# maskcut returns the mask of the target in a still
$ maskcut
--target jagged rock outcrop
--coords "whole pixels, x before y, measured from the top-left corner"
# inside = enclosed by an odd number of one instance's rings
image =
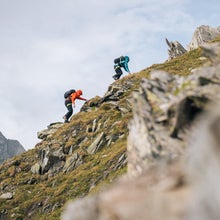
[[[38,152],[38,154],[39,162],[38,162],[31,167],[31,169],[32,173],[37,174],[43,174],[49,172],[50,175],[52,175],[55,173],[57,173],[62,170],[63,167],[65,163],[65,156],[61,148],[57,150],[53,150],[48,146],[43,149],[39,149]]]
[[[102,133],[98,135],[98,136],[94,141],[88,148],[87,151],[89,154],[93,154],[97,152],[99,150],[106,145],[105,136],[104,132],[102,132]]]
[[[192,39],[188,47],[188,51],[189,50],[195,49],[209,42],[219,36],[220,36],[220,30],[218,26],[218,28],[214,28],[207,25],[203,25],[199,27],[195,30],[195,31],[193,35]]]
[[[220,27],[216,28],[211,27],[206,25],[202,25],[196,29],[193,35],[192,39],[190,43],[187,47],[187,49],[186,49],[177,41],[173,42],[168,40],[169,39],[165,39],[167,44],[169,48],[168,51],[168,56],[169,54],[168,60],[170,60],[177,57],[182,55],[188,51],[191,50],[195,49],[209,42],[219,36],[220,36]]]
[[[125,94],[132,88],[133,84],[132,80],[128,80],[122,84],[118,84],[116,83],[109,86],[108,91],[104,94],[105,95],[101,98],[97,96],[94,98],[85,103],[82,107],[80,111],[91,111],[92,108],[100,107],[102,104],[106,104],[109,105],[109,108],[113,108],[117,109],[123,113],[124,114],[125,114],[131,111],[131,107],[129,103],[129,101],[126,106],[122,106],[118,105],[118,103],[123,96]]]
[[[51,137],[51,135],[55,133],[63,124],[62,122],[57,122],[55,123],[51,123],[51,124],[47,126],[47,129],[40,131],[37,133],[37,137],[40,139],[45,140],[50,137]]]
[[[62,216],[62,220],[94,220],[115,220],[152,219],[157,220],[164,219],[181,220],[204,219],[216,220],[220,218],[217,204],[219,200],[219,177],[220,159],[219,155],[220,143],[220,131],[219,126],[220,114],[219,110],[220,106],[220,43],[213,46],[204,48],[213,65],[196,70],[190,77],[175,77],[167,73],[155,71],[151,73],[151,78],[143,80],[139,92],[134,93],[133,100],[133,118],[130,124],[130,131],[128,141],[128,174],[108,189],[100,193],[68,204]],[[217,103],[217,107],[213,107],[213,103]]]
[[[169,57],[168,60],[170,60],[177,57],[182,55],[188,51],[177,41],[173,42],[172,41],[168,41],[168,39],[166,39],[166,42],[169,47],[168,52]]]
[[[10,158],[21,153],[25,151],[25,150],[21,144],[16,140],[7,139],[0,131],[0,164],[2,163],[9,158]]]

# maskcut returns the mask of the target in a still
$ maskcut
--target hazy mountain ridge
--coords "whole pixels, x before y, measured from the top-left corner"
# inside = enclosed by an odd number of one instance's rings
[[[25,150],[23,146],[18,142],[20,141],[8,139],[0,132],[0,164],[4,162],[6,160],[10,158],[15,156],[16,155],[23,153]]]
[[[126,173],[128,164],[128,172],[136,175],[147,167],[150,161],[158,163],[160,158],[174,158],[182,155],[185,147],[183,140],[175,149],[166,145],[164,138],[169,137],[169,142],[180,143],[177,137],[184,135],[185,122],[178,124],[178,112],[176,108],[179,104],[177,96],[191,87],[190,78],[184,81],[185,76],[194,73],[195,69],[210,61],[202,55],[202,49],[197,49],[162,64],[156,64],[137,73],[125,77],[109,86],[108,90],[103,97],[96,97],[86,102],[79,113],[74,116],[69,124],[52,123],[45,131],[39,133],[42,140],[35,148],[5,162],[0,168],[1,189],[0,210],[2,219],[59,219],[65,203],[71,199],[81,198],[99,191],[102,186],[109,185],[117,177]],[[106,217],[108,210],[115,212],[110,200],[107,206],[104,197],[98,196],[102,200],[101,207],[99,201],[88,203],[92,209],[85,209],[84,202],[77,209],[84,207],[83,212],[88,212],[90,219],[95,215],[99,219],[105,219],[89,211],[102,208],[104,216],[108,219],[115,219]],[[173,100],[174,105],[169,108],[170,115],[165,115],[165,103]],[[156,132],[162,128],[167,130],[167,135],[161,135],[159,140]],[[192,103],[199,109],[202,102],[200,99],[193,99]],[[181,182],[181,169],[177,178],[170,185]],[[143,138],[148,147],[139,148],[138,141],[142,142]],[[129,135],[129,125],[135,127],[134,123],[138,126]],[[149,122],[147,127],[139,126],[139,122],[144,123]],[[154,179],[154,169],[150,169],[152,174],[147,177]],[[206,81],[216,81],[214,76],[210,80],[205,77]],[[160,185],[160,178],[155,177],[158,185]],[[152,72],[159,70],[159,74],[152,74]],[[141,204],[137,196],[135,201]],[[131,191],[126,191],[128,198]],[[135,180],[131,180],[131,188]],[[77,218],[74,219],[83,219],[81,215]],[[116,212],[118,219],[122,219]],[[127,143],[129,136],[128,152]],[[165,72],[171,73],[172,77]],[[140,114],[144,118],[139,118]],[[171,172],[167,168],[167,173]],[[88,220],[88,215],[84,217]],[[151,136],[146,137],[147,133]],[[142,185],[146,184],[144,180]],[[137,125],[134,120],[138,121]],[[139,191],[144,195],[148,195]]]

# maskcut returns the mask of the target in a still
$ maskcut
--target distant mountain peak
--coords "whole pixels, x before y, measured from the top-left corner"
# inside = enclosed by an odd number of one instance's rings
[[[0,164],[4,162],[6,160],[12,157],[24,152],[25,150],[23,146],[16,140],[8,139],[3,135],[1,131],[0,132]]]

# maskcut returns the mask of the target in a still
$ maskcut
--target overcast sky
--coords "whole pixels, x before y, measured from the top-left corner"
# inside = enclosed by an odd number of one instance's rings
[[[220,24],[220,0],[214,0],[205,1],[187,0],[94,0],[0,0],[0,74],[1,78],[0,97],[1,106],[0,111],[0,131],[9,139],[17,139],[27,149],[33,148],[40,140],[37,139],[37,132],[46,129],[47,125],[53,122],[63,121],[62,116],[67,112],[64,103],[63,94],[66,90],[71,88],[83,90],[83,97],[89,99],[97,95],[103,96],[109,85],[113,82],[112,75],[114,76],[113,59],[121,55],[128,55],[130,59],[129,67],[132,73],[137,72],[156,63],[163,63],[168,57],[167,48],[165,38],[171,41],[178,41],[185,47],[189,44],[196,28],[204,24],[217,28]],[[75,112],[82,106],[83,101],[78,100]]]

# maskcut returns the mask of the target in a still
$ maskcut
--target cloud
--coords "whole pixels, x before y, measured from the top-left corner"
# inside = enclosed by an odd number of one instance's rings
[[[189,42],[196,27],[202,24],[199,19],[203,18],[203,21],[210,25],[219,20],[219,13],[216,7],[210,6],[208,2],[196,4],[196,1],[184,0],[139,0],[115,1],[92,0],[85,2],[78,0],[67,0],[63,1],[57,0],[10,0],[0,1],[0,68],[1,80],[0,99],[1,103],[0,114],[0,129],[6,137],[19,140],[27,149],[33,147],[38,141],[36,137],[37,131],[44,129],[50,122],[62,121],[62,117],[66,112],[63,97],[65,90],[72,88],[83,89],[85,98],[91,98],[97,95],[102,96],[113,81],[112,76],[114,74],[113,65],[114,58],[123,54],[129,55],[131,59],[129,65],[132,72],[139,71],[154,63],[164,62],[167,57],[167,47],[165,43],[165,36],[170,40],[179,40],[184,46]],[[83,102],[78,101],[76,112],[82,106]],[[209,16],[201,15],[206,10],[210,11]],[[219,4],[217,0],[212,0],[212,5]]]

